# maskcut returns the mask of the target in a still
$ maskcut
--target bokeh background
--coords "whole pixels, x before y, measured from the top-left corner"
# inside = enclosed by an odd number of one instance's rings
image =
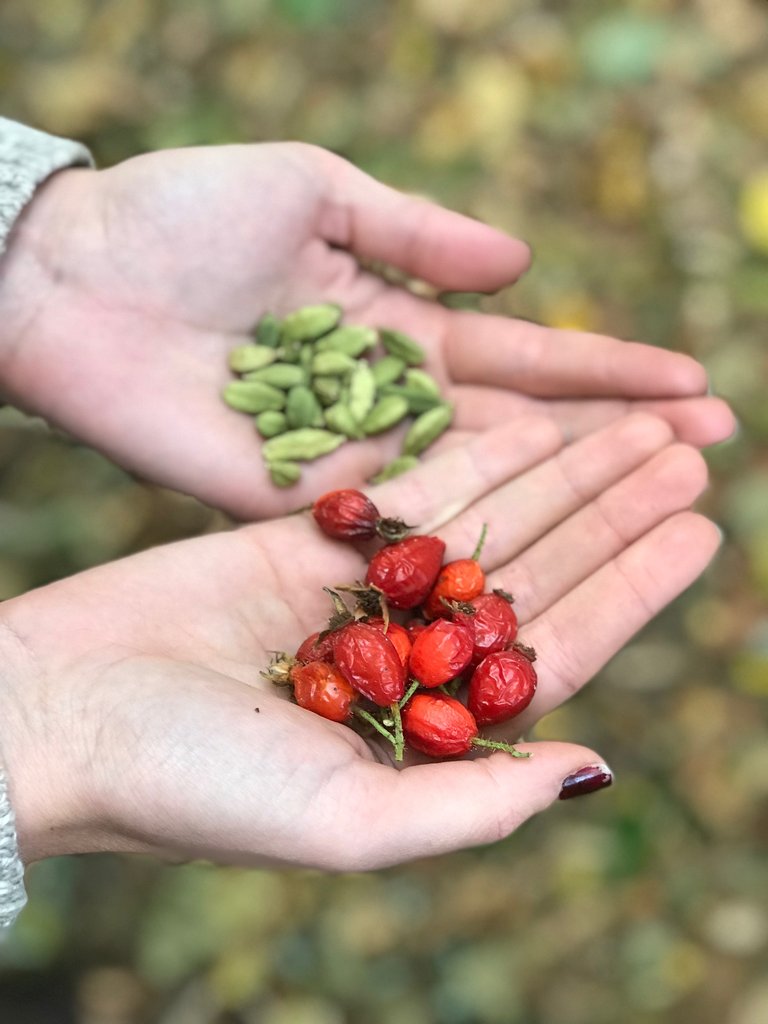
[[[374,174],[508,229],[534,244],[536,267],[515,289],[488,302],[487,308],[559,325],[592,329],[690,351],[708,366],[715,389],[734,403],[742,424],[739,437],[709,454],[713,480],[701,507],[724,526],[727,544],[711,571],[615,659],[585,693],[543,722],[539,734],[582,741],[599,749],[618,771],[619,785],[591,799],[558,806],[503,844],[367,876],[284,875],[104,856],[47,861],[29,872],[31,903],[0,955],[0,1020],[5,1024],[676,1024],[764,1024],[768,1019],[768,735],[764,705],[768,689],[768,348],[768,8],[763,0],[388,0],[3,0],[0,10],[0,91],[3,114],[88,142],[101,166],[159,146],[301,138],[338,151]],[[187,499],[140,484],[95,454],[6,409],[0,416],[0,586],[4,597],[148,545],[227,526],[222,517]]]

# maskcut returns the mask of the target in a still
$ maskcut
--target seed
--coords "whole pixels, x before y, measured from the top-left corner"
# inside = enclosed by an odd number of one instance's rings
[[[258,415],[255,420],[256,428],[262,437],[269,438],[285,432],[288,426],[286,416],[283,412],[268,410]]]
[[[375,346],[377,339],[377,332],[372,328],[356,325],[347,325],[335,329],[318,341],[316,347],[316,352],[333,351],[338,351],[355,358],[360,356],[364,352]]]
[[[325,376],[315,376],[312,381],[312,389],[322,405],[327,406],[333,405],[339,399],[342,388],[341,382],[337,377]]]
[[[344,434],[347,438],[359,439],[364,436],[359,423],[353,416],[348,406],[342,402],[338,402],[324,409],[324,417],[326,425],[334,432]]]
[[[293,429],[314,426],[322,426],[324,421],[320,404],[312,391],[304,385],[297,385],[288,392],[286,407],[286,414],[288,426]]]
[[[317,352],[312,361],[312,373],[318,375],[343,376],[350,372],[356,365],[356,360],[340,351]]]
[[[453,409],[452,405],[445,404],[436,407],[421,414],[411,426],[403,442],[402,453],[408,455],[418,455],[437,439],[449,426],[453,417]]]
[[[401,455],[392,460],[383,467],[379,472],[369,479],[369,483],[374,484],[379,484],[385,482],[398,476],[417,466],[419,461],[415,455]]]
[[[301,384],[306,384],[307,378],[304,369],[298,365],[286,363],[275,363],[262,369],[253,371],[245,376],[246,381],[259,381],[280,389],[287,390]]]
[[[285,394],[280,390],[262,381],[242,381],[231,381],[225,388],[222,394],[224,401],[232,408],[245,413],[256,414],[269,410],[278,410],[284,407],[286,399]]]
[[[277,357],[275,349],[262,345],[246,344],[232,349],[229,354],[228,361],[230,369],[236,373],[244,373],[260,369],[273,363]]]
[[[393,383],[400,378],[406,368],[406,364],[404,360],[394,355],[387,355],[370,365],[377,386],[381,388],[385,385]]]
[[[388,430],[402,420],[408,414],[408,405],[405,399],[399,396],[384,396],[378,400],[361,424],[362,429],[366,435],[375,434]]]
[[[382,328],[379,332],[382,345],[389,354],[399,357],[409,366],[419,366],[426,360],[426,354],[423,348],[406,334],[398,331]]]
[[[287,315],[282,321],[282,335],[284,339],[291,341],[304,341],[316,339],[332,330],[338,323],[341,317],[342,309],[336,304],[319,304],[304,307]]]
[[[426,395],[434,396],[439,399],[441,396],[440,386],[433,376],[423,370],[416,368],[409,368],[405,373],[405,386],[410,389],[415,391],[419,391]]]
[[[262,447],[262,455],[268,462],[290,460],[311,461],[334,450],[347,439],[342,435],[321,428],[302,428],[290,431],[266,441]]]
[[[298,481],[301,475],[301,468],[298,463],[290,461],[278,461],[267,464],[272,482],[279,487],[289,487]]]
[[[256,341],[258,345],[272,348],[276,348],[280,340],[280,323],[276,317],[270,313],[266,313],[259,321],[253,333]]]
[[[360,360],[351,373],[349,380],[349,393],[348,402],[349,410],[356,421],[362,422],[373,407],[376,396],[376,384],[368,362]]]
[[[402,385],[390,384],[381,388],[381,395],[398,395],[405,399],[408,405],[408,412],[413,415],[418,415],[443,403],[440,394],[436,396]]]

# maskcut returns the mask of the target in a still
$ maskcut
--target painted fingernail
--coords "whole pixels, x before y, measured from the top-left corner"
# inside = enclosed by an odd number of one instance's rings
[[[568,799],[585,794],[610,786],[613,781],[613,775],[608,765],[602,764],[585,766],[564,779],[559,796],[561,800]]]

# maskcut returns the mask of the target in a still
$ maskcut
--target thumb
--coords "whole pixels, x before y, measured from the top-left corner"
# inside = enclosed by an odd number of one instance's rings
[[[587,748],[565,743],[543,742],[517,744],[517,749],[533,754],[529,759],[517,759],[503,752],[471,760],[417,765],[396,773],[383,766],[366,765],[372,776],[367,785],[355,786],[356,792],[365,792],[366,813],[351,807],[355,828],[348,833],[349,850],[356,862],[355,870],[375,868],[497,841],[511,834],[526,820],[561,798],[580,795],[612,784],[612,773],[599,756]],[[379,776],[373,785],[373,773]]]
[[[531,251],[525,243],[474,219],[446,209],[425,199],[404,194],[377,181],[341,158],[320,149],[316,154],[323,165],[326,187],[320,230],[326,241],[349,250],[359,258],[382,261],[444,289],[469,291],[494,292],[518,279],[530,267]]]

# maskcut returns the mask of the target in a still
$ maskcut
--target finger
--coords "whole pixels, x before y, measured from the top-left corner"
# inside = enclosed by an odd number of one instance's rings
[[[600,766],[609,781],[610,772],[594,752],[586,748],[564,743],[542,742],[518,746],[533,755],[528,759],[516,759],[503,752],[471,760],[416,765],[397,772],[380,765],[360,765],[353,777],[338,781],[342,791],[337,802],[350,822],[343,830],[344,846],[342,868],[349,870],[369,870],[500,840],[513,832],[525,821],[557,800],[565,780],[587,766]],[[330,859],[338,860],[337,841]]]
[[[537,719],[563,702],[586,683],[640,629],[701,574],[716,552],[720,542],[719,529],[706,518],[691,512],[682,512],[665,521],[636,542],[524,627],[522,640],[537,649],[538,690],[530,708],[514,723],[517,735]]]
[[[328,184],[320,221],[320,232],[327,241],[350,251],[359,258],[382,261],[445,289],[495,291],[515,281],[530,266],[530,250],[524,243],[473,219],[445,209],[425,199],[407,195],[382,184],[339,157],[319,149],[316,155]]]
[[[667,445],[672,438],[670,428],[662,421],[643,413],[635,413],[562,449],[555,455],[474,503],[460,518],[446,526],[441,535],[446,540],[449,557],[464,557],[472,550],[484,523],[492,524],[480,559],[487,572],[500,568],[550,530]]]
[[[536,416],[521,418],[471,438],[466,445],[452,446],[401,477],[373,488],[368,492],[382,512],[390,507],[400,509],[409,522],[418,523],[421,532],[431,532],[499,486],[546,460],[562,446],[562,439],[559,431],[549,418]]]
[[[602,493],[514,560],[510,565],[489,577],[488,588],[502,588],[515,596],[515,609],[521,621],[529,621],[558,600],[639,538],[673,514],[689,507],[703,491],[707,482],[707,466],[701,455],[691,447],[675,444],[664,449],[639,468]]]
[[[621,341],[596,334],[547,328],[530,322],[459,310],[446,321],[445,352],[449,371],[456,382],[510,388],[540,397],[617,396],[655,398],[703,394],[708,386],[705,369],[689,356],[638,343]]]
[[[670,426],[679,441],[699,447],[704,447],[724,441],[733,435],[737,427],[734,415],[727,403],[714,396],[653,400],[631,399],[539,399],[492,387],[461,385],[451,390],[450,397],[456,404],[456,425],[464,431],[482,430],[511,417],[527,412],[550,416],[558,423],[567,441],[582,437],[633,411],[644,411],[665,420]]]

